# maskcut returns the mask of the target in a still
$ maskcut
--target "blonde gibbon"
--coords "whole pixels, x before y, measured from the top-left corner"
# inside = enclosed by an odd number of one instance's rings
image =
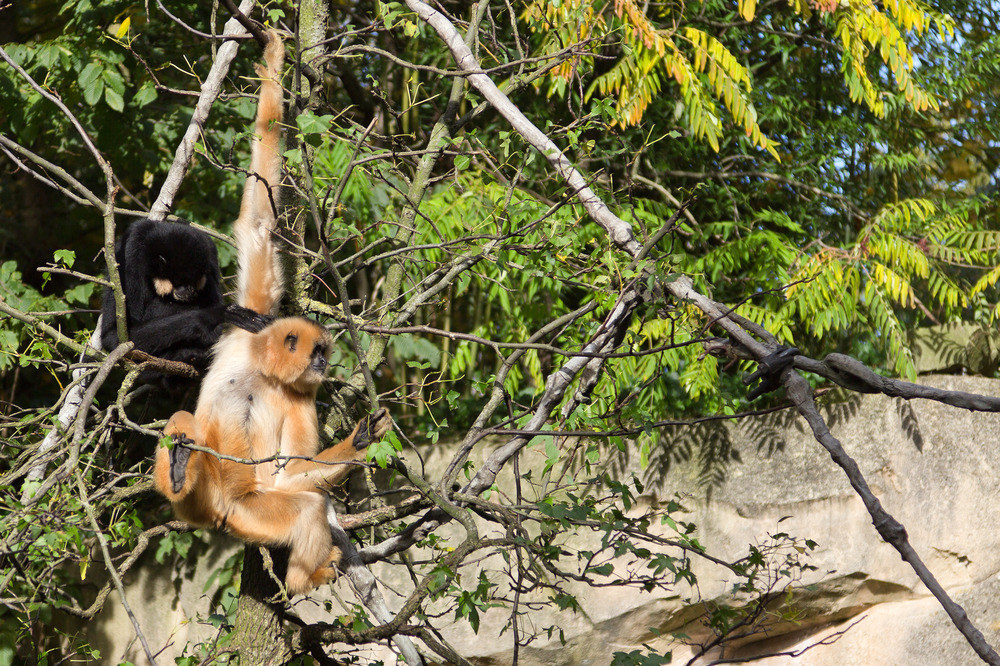
[[[258,66],[261,84],[250,170],[234,232],[238,254],[237,307],[229,311],[244,315],[228,317],[243,327],[227,330],[213,349],[213,358],[202,385],[194,414],[181,410],[172,416],[163,432],[173,439],[174,447],[157,449],[154,473],[156,488],[169,499],[177,516],[192,525],[220,528],[248,543],[290,547],[286,584],[289,594],[303,593],[334,578],[342,553],[333,545],[327,518],[328,497],[323,489],[343,479],[352,470],[351,462],[361,459],[368,444],[388,431],[390,420],[384,408],[362,420],[345,440],[320,452],[315,398],[329,361],[332,340],[328,330],[305,318],[271,316],[283,292],[282,273],[273,236],[281,172],[279,152],[282,91],[279,83],[285,48],[273,32],[264,54],[266,66]],[[189,448],[193,444],[235,458],[267,461],[250,465]]]

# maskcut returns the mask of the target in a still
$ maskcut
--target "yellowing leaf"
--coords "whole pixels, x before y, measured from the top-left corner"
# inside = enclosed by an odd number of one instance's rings
[[[742,17],[747,21],[752,21],[755,15],[756,7],[756,0],[739,0],[739,10]]]
[[[126,17],[120,25],[116,34],[116,38],[120,39],[124,37],[128,33],[130,26],[130,17]]]

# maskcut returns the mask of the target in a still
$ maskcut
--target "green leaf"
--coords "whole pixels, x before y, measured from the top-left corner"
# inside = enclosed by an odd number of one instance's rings
[[[85,306],[89,303],[96,287],[95,283],[84,283],[76,286],[66,291],[64,297],[69,303]]]
[[[327,132],[331,127],[334,116],[330,115],[317,116],[309,111],[296,117],[296,123],[301,133],[305,135],[314,134],[321,134]]]
[[[94,63],[90,63],[82,72],[79,79],[85,101],[88,105],[93,106],[99,102],[104,91],[104,82],[100,76],[101,72],[100,66]]]
[[[75,251],[66,249],[59,249],[54,252],[54,259],[55,263],[63,265],[68,268],[72,268],[75,262],[76,255]]]
[[[120,92],[109,86],[104,89],[105,99],[109,107],[116,111],[121,112],[124,110],[124,100]]]
[[[132,103],[137,107],[142,108],[158,98],[158,94],[155,88],[150,82],[145,82],[135,94],[132,99]]]
[[[90,62],[80,73],[78,80],[81,88],[87,88],[100,78],[103,69],[96,63]]]

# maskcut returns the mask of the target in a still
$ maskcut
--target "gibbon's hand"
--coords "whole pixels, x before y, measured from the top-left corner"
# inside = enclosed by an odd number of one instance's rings
[[[365,417],[359,424],[353,442],[355,449],[360,451],[368,446],[371,442],[381,439],[390,428],[392,422],[389,416],[386,408],[380,408],[378,411]]]
[[[170,476],[172,487],[174,493],[179,493],[184,485],[187,469],[188,462],[192,453],[191,449],[187,448],[187,444],[193,444],[196,442],[183,434],[179,433],[171,436],[174,444],[173,448],[169,451],[170,467]]]
[[[253,310],[234,304],[225,307],[224,320],[227,323],[252,333],[258,333],[275,321],[275,317],[258,313]]]

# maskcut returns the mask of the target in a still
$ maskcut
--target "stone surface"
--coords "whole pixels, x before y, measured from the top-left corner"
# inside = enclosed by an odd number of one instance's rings
[[[952,372],[963,369],[984,374],[991,374],[1000,360],[1000,333],[995,328],[966,322],[955,322],[946,324],[919,328],[913,334],[911,342],[917,373]]]
[[[797,621],[775,623],[766,636],[753,636],[723,656],[735,659],[805,650],[799,657],[770,657],[755,663],[837,665],[866,664],[972,664],[981,662],[893,548],[881,541],[843,473],[797,419],[783,415],[702,433],[725,450],[737,450],[741,461],[727,464],[725,481],[706,486],[701,463],[674,456],[669,467],[658,460],[650,470],[638,470],[635,454],[617,468],[647,477],[644,503],[666,502],[680,493],[690,513],[683,518],[698,525],[699,540],[714,555],[735,558],[779,531],[818,542],[809,562],[818,569],[804,575],[793,596]],[[914,549],[994,645],[1000,642],[1000,531],[996,497],[1000,479],[1000,415],[971,413],[927,401],[907,402],[882,396],[868,396],[832,406],[828,411],[833,431],[857,462],[885,508],[906,526]],[[671,599],[620,588],[576,588],[583,611],[534,613],[529,626],[544,636],[519,654],[520,664],[609,664],[613,652],[638,649],[644,644],[674,652],[674,663],[685,663],[692,652],[669,635],[678,630],[697,639],[707,634],[701,624],[691,622],[698,610]],[[192,583],[168,572],[142,571],[130,579],[129,598],[155,651],[165,646],[163,663],[169,663],[185,640],[211,637],[211,627],[182,619],[209,616],[211,591],[204,591],[210,563],[199,564]],[[443,618],[435,623],[458,652],[478,664],[511,664],[511,632],[501,633],[509,618],[509,608],[486,612],[478,636],[462,623],[452,622],[454,610],[442,607]],[[91,628],[111,659],[127,658],[138,664],[144,661],[127,618],[117,609],[111,609]],[[733,581],[723,568],[698,560],[699,589],[677,591],[684,596],[696,593],[706,602],[723,595]],[[1000,394],[998,381],[969,377],[921,377],[922,384],[993,395]],[[392,607],[403,601],[395,591],[411,587],[404,568],[386,565],[375,568]],[[461,570],[463,584],[473,587],[481,570],[498,582],[503,579],[500,562],[487,558]],[[429,479],[451,456],[445,446],[421,450]],[[311,600],[298,602],[296,610],[305,620],[328,620],[331,616],[321,603]],[[544,453],[533,449],[522,459],[521,468],[540,471]],[[335,595],[353,602],[352,591],[343,580],[334,586]],[[560,629],[567,643],[543,635],[549,625]],[[568,547],[586,547],[592,535],[571,538]],[[367,650],[362,658],[386,658],[388,654]],[[457,526],[447,525],[441,535],[458,536]],[[215,549],[212,563],[232,551]],[[501,489],[512,488],[510,475],[500,480]]]
[[[196,654],[198,644],[212,642],[219,630],[209,622],[210,615],[217,611],[216,586],[213,582],[214,571],[243,548],[238,541],[222,535],[212,534],[209,543],[195,543],[187,560],[168,562],[167,566],[156,564],[154,558],[146,556],[124,578],[126,599],[158,664],[173,664],[176,656]],[[138,665],[150,663],[116,592],[112,591],[101,614],[87,625],[87,634],[92,645],[101,651],[102,663],[117,664],[126,661]]]

